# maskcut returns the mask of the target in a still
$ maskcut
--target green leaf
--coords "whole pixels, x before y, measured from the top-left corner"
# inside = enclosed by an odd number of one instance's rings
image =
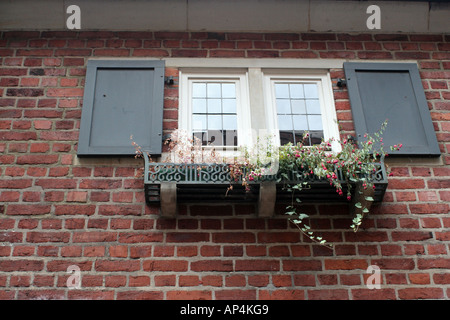
[[[359,202],[355,204],[355,207],[360,208],[358,209],[362,208],[362,206],[360,202]]]
[[[370,196],[366,196],[365,199],[367,201],[374,201],[374,199]]]
[[[298,218],[302,220],[309,217],[307,214],[304,214],[302,213],[298,215]]]
[[[364,213],[368,213],[370,211],[366,208],[365,208],[361,211]]]

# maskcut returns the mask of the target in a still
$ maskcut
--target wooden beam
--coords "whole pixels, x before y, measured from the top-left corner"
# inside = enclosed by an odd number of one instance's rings
[[[177,184],[174,182],[165,182],[160,184],[160,209],[162,217],[167,217],[172,218],[177,215]]]
[[[259,192],[258,207],[258,216],[264,218],[268,218],[273,216],[275,211],[276,191],[276,183],[273,181],[265,181],[261,183]]]

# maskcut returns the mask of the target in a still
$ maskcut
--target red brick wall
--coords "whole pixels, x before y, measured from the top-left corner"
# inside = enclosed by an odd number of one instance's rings
[[[0,299],[57,299],[61,298],[144,299],[385,299],[450,298],[450,219],[449,215],[450,178],[450,39],[450,35],[332,34],[309,34],[130,32],[33,32],[0,32]],[[281,214],[267,220],[256,218],[254,205],[182,205],[178,219],[159,219],[158,209],[145,205],[142,178],[136,177],[141,162],[112,160],[100,163],[76,160],[76,150],[87,59],[93,57],[162,57],[321,58],[417,60],[442,155],[441,159],[418,159],[392,162],[393,176],[382,204],[377,206],[356,234],[349,229],[348,206],[322,203],[310,204],[306,209],[314,218],[311,224],[336,246],[333,250],[313,244],[299,234]],[[332,74],[334,94],[338,118],[345,133],[354,131],[347,89],[335,86],[337,78],[345,76],[342,69],[333,69]],[[165,89],[165,130],[177,128],[177,85]],[[381,267],[381,289],[370,290],[365,286],[369,264]],[[72,264],[81,269],[81,288],[69,290],[66,285],[67,269]],[[167,68],[166,73],[177,77],[177,70]]]

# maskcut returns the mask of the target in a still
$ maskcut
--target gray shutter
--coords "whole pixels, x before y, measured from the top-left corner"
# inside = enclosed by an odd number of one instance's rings
[[[415,63],[363,63],[345,62],[344,68],[355,127],[358,140],[362,140],[365,133],[373,133],[379,130],[383,122],[388,118],[388,124],[383,137],[383,142],[386,147],[400,143],[404,144],[402,150],[393,154],[439,156],[440,152],[418,69]]]
[[[88,60],[78,147],[78,155],[134,155],[135,149],[131,143],[130,136],[133,135],[133,140],[151,154],[161,154],[162,142],[162,124],[164,80],[164,61],[124,60]]]

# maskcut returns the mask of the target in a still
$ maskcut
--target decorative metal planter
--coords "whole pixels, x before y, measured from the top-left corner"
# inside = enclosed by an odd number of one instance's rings
[[[258,202],[258,215],[266,217],[273,215],[275,201],[290,201],[292,194],[285,189],[286,185],[293,185],[304,181],[308,182],[308,186],[301,191],[296,193],[296,197],[304,201],[346,202],[347,198],[336,193],[336,189],[325,179],[320,179],[315,176],[311,175],[306,178],[300,177],[294,172],[288,175],[289,179],[283,178],[280,183],[280,174],[264,176],[257,181],[248,182],[251,187],[248,192],[242,185],[242,180],[231,178],[228,164],[192,164],[152,163],[144,156],[145,162],[144,178],[146,201],[151,204],[160,204],[162,216],[175,216],[178,202]],[[382,201],[388,183],[384,163],[376,163],[376,170],[371,177],[376,189],[367,191],[363,194],[358,185],[353,185],[353,201],[363,201],[364,195],[370,195],[376,203]],[[342,185],[342,191],[346,194],[348,186],[340,171],[336,169],[336,174]],[[228,191],[229,185],[233,185],[232,189]]]

